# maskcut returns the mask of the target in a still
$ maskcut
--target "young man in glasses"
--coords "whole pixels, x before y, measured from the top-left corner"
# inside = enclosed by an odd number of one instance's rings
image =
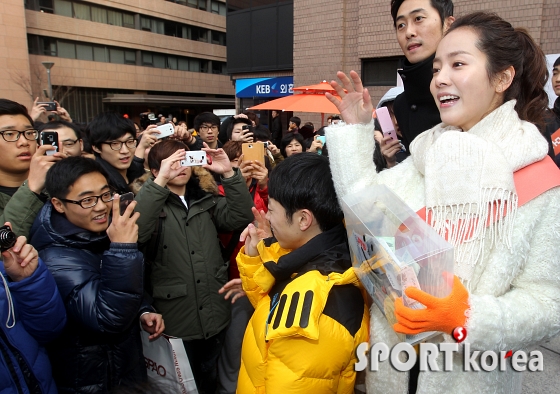
[[[193,126],[198,135],[196,138],[196,142],[192,145],[190,141],[186,142],[191,150],[201,150],[204,142],[212,149],[218,149],[223,146],[222,142],[218,140],[218,137],[220,129],[220,121],[219,117],[212,113],[208,112],[203,112],[195,117]]]
[[[108,173],[109,185],[116,191],[122,194],[130,191],[128,185],[145,173],[143,165],[144,161],[145,148],[143,146],[139,147],[136,138],[136,130],[133,122],[119,114],[112,112],[106,112],[98,115],[88,124],[86,132],[87,137],[97,161],[104,169]],[[153,136],[143,135],[143,139],[151,138],[155,140]],[[157,133],[157,129],[151,129],[155,133]]]
[[[53,375],[59,392],[72,393],[86,392],[105,393],[120,385],[133,385],[146,378],[146,370],[139,333],[139,321],[152,338],[157,338],[164,330],[163,318],[143,301],[143,257],[137,246],[138,234],[137,220],[140,214],[133,212],[137,202],[132,202],[121,216],[119,208],[120,197],[112,193],[107,175],[99,162],[83,157],[70,157],[55,164],[47,173],[45,187],[51,197],[38,215],[31,232],[31,242],[54,277],[66,308],[68,322],[61,336],[47,346],[53,370]]]
[[[46,195],[42,194],[46,172],[55,162],[66,156],[63,152],[49,156],[45,155],[46,151],[54,149],[49,146],[38,146],[37,138],[39,133],[34,129],[32,120],[25,106],[7,99],[0,99],[0,223],[10,222],[13,230],[17,235],[27,236],[34,219],[46,200]]]
[[[58,133],[58,139],[63,153],[70,157],[75,156],[81,156],[83,149],[83,142],[79,128],[72,123],[64,121],[53,121],[44,124],[39,127],[38,128],[39,133],[46,131],[54,131]]]

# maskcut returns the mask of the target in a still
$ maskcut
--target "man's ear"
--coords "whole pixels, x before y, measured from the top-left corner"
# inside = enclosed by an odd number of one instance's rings
[[[448,16],[445,20],[443,26],[443,31],[444,33],[447,32],[447,31],[455,20],[455,17],[453,16]]]
[[[92,150],[97,153],[100,154],[101,154],[101,150],[95,146],[92,145]]]
[[[513,81],[515,74],[515,70],[513,66],[509,66],[508,68],[500,72],[496,77],[496,87],[495,85],[496,92],[501,93],[505,92],[511,85]]]
[[[159,173],[159,170],[153,169],[151,169],[151,172],[154,178],[158,178],[157,177]]]
[[[65,213],[65,207],[63,203],[55,197],[53,197],[52,199],[51,197],[51,202],[56,211],[62,214]]]
[[[299,211],[299,228],[302,232],[307,230],[316,222],[315,218],[313,214],[310,210],[306,209],[303,209]]]

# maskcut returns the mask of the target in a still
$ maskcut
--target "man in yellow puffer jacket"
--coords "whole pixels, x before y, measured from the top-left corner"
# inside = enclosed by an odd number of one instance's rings
[[[244,289],[255,309],[243,339],[242,359],[237,392],[241,394],[258,393],[314,393],[354,393],[356,349],[360,343],[368,341],[369,314],[360,289],[358,280],[352,268],[345,229],[342,223],[343,215],[335,195],[327,158],[313,154],[297,154],[287,159],[276,167],[270,178],[269,189],[269,210],[267,217],[276,240],[268,239],[259,242],[255,227],[250,224],[244,246],[236,257]]]

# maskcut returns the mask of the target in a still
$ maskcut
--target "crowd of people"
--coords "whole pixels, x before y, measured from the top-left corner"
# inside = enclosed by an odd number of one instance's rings
[[[559,240],[560,186],[558,167],[560,147],[560,97],[551,110],[544,88],[551,70],[554,93],[560,96],[560,57],[549,71],[542,51],[526,31],[491,13],[477,12],[455,19],[451,0],[391,0],[391,8],[397,39],[407,60],[401,74],[405,87],[390,89],[375,107],[387,107],[398,139],[383,132],[368,91],[356,72],[340,73],[331,84],[339,96],[326,95],[340,110],[320,129],[293,116],[284,130],[278,111],[273,111],[270,130],[250,111],[221,120],[209,111],[195,117],[192,131],[184,123],[162,118],[144,128],[114,111],[101,113],[81,128],[60,104],[46,123],[37,120],[47,112],[36,100],[31,110],[6,98],[0,100],[0,244],[2,252],[0,299],[0,393],[62,393],[157,392],[161,389],[148,383],[140,331],[144,330],[152,341],[164,334],[182,339],[199,393],[468,393],[520,393],[522,374],[513,371],[465,372],[462,353],[454,355],[452,372],[420,371],[417,364],[410,372],[397,372],[387,363],[366,373],[364,382],[356,382],[357,346],[364,342],[397,345],[398,335],[438,331],[433,343],[455,342],[451,331],[464,326],[471,349],[501,351],[531,348],[560,334],[560,258],[554,246]],[[399,297],[395,303],[395,324],[390,324],[376,305],[371,306],[352,264],[341,205],[342,197],[385,183],[415,211],[426,207],[426,221],[456,248],[452,292],[447,298],[434,298],[419,290],[406,289],[406,295],[428,307],[418,310],[409,309]],[[530,191],[515,176],[525,168],[553,186]],[[245,160],[244,144],[264,144],[263,160]],[[206,164],[187,167],[183,162],[190,151],[203,151]],[[40,144],[42,133],[57,132],[58,146]],[[173,135],[160,139],[158,124],[172,124]]]

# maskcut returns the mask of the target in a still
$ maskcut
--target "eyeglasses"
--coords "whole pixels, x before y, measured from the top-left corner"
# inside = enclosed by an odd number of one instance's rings
[[[33,129],[28,129],[23,131],[11,130],[7,130],[0,132],[3,138],[7,142],[14,142],[18,141],[21,135],[23,134],[24,138],[30,141],[36,141],[38,136],[38,131]]]
[[[63,147],[70,148],[71,148],[77,143],[79,139],[74,140],[68,139],[69,140],[64,140],[62,143]]]
[[[86,197],[78,201],[59,198],[62,201],[79,205],[84,209],[88,209],[94,207],[98,202],[99,198],[105,203],[107,203],[114,200],[114,195],[112,191],[108,191],[98,196],[92,196]]]
[[[112,150],[119,151],[122,149],[123,143],[129,149],[134,149],[137,145],[137,140],[133,139],[128,139],[127,141],[121,142],[123,141],[118,141],[104,142],[101,144],[108,144]]]
[[[199,130],[203,132],[207,132],[210,129],[212,129],[212,131],[218,131],[218,126],[216,125],[201,125],[199,128]]]

